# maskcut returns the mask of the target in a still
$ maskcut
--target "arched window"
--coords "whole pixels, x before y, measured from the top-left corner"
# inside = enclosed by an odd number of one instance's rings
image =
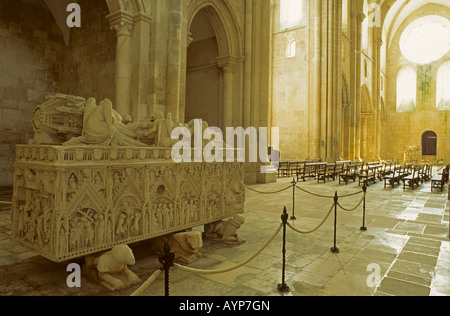
[[[297,27],[301,25],[303,14],[303,0],[280,0],[280,25],[281,29],[285,29],[290,28]]]
[[[450,61],[447,61],[439,67],[437,74],[436,101],[436,105],[438,110],[450,110]]]
[[[364,0],[364,3],[363,12],[365,16],[365,18],[362,23],[362,43],[361,43],[363,51],[364,50],[368,50],[369,36],[369,11],[368,4],[367,0]]]
[[[296,56],[296,42],[295,40],[291,40],[288,44],[286,56],[288,58],[292,58]]]
[[[347,34],[348,30],[348,0],[342,0],[342,32],[345,34]]]
[[[410,67],[403,67],[399,72],[397,78],[397,112],[415,112],[416,108],[417,79],[416,71]]]
[[[437,135],[435,132],[431,131],[426,131],[422,136],[422,155],[429,155],[436,156],[437,154]]]

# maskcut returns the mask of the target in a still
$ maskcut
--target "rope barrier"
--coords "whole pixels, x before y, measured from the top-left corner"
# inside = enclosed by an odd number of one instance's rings
[[[289,227],[296,232],[302,234],[308,234],[314,232],[320,228],[326,221],[330,215],[333,210],[333,208],[335,204],[333,203],[330,208],[330,209],[323,220],[320,223],[320,224],[313,229],[308,231],[303,231],[298,229],[294,227],[289,223],[287,223],[288,228]]]
[[[343,210],[349,212],[351,212],[358,208],[363,202],[365,198],[366,194],[365,192],[363,195],[363,196],[356,206],[350,209],[344,208],[338,201],[337,205]]]
[[[206,270],[191,268],[175,263],[174,264],[175,267],[180,269],[181,270],[188,272],[203,274],[219,274],[228,272],[237,269],[253,260],[255,258],[273,241],[280,231],[282,229],[283,225],[281,222],[279,226],[277,229],[270,239],[253,255],[248,259],[238,264],[228,268],[213,270]]]
[[[323,195],[311,192],[311,191],[306,190],[302,188],[297,185],[296,186],[297,188],[304,192],[318,197],[327,198],[334,198],[334,194],[333,196],[326,195]],[[364,191],[362,190],[360,191],[343,195],[338,196],[341,198],[343,198],[348,197],[363,193]]]
[[[309,191],[302,188],[297,185],[295,186],[302,191],[311,195],[318,196],[316,197],[329,198],[334,198],[334,196],[323,195],[314,193]]]
[[[0,201],[0,204],[8,205],[12,205],[12,202]]]
[[[130,295],[131,296],[141,296],[146,289],[161,275],[163,271],[160,269],[158,269],[149,277],[147,281],[142,284],[137,290]]]
[[[246,185],[246,188],[251,189],[249,190],[253,191],[257,193],[264,194],[274,194],[282,192],[292,187],[290,186],[289,186],[283,189],[277,191],[273,191],[269,192],[259,191],[250,187]]]
[[[351,212],[359,207],[363,202],[363,225],[360,230],[368,230],[365,226],[365,202],[367,187],[364,185],[362,191],[342,195],[341,198],[348,197],[363,193],[362,197],[355,207],[351,208],[345,208],[339,202],[338,192],[336,191],[334,196],[323,195],[311,192],[298,186],[294,178],[290,186],[280,190],[268,192],[260,191],[245,185],[245,187],[257,193],[266,194],[275,194],[293,188],[293,213],[291,219],[295,220],[294,212],[295,202],[295,187],[306,193],[319,197],[326,198],[334,198],[333,203],[325,216],[317,226],[310,230],[305,230],[297,229],[287,221],[288,217],[287,211],[285,206],[281,219],[282,220],[277,229],[265,244],[246,260],[227,268],[210,270],[192,268],[178,264],[173,262],[175,255],[172,251],[171,253],[167,239],[165,245],[165,255],[159,258],[160,262],[164,266],[159,270],[155,271],[149,279],[130,296],[140,296],[155,280],[159,276],[165,271],[165,295],[169,297],[169,276],[170,268],[174,267],[186,272],[201,274],[221,274],[235,270],[245,265],[256,258],[276,237],[283,228],[283,247],[282,251],[283,255],[282,283],[277,285],[280,292],[288,292],[289,288],[285,282],[286,225],[294,231],[300,234],[308,234],[316,231],[323,226],[334,209],[334,246],[329,249],[334,253],[338,253],[340,249],[336,247],[337,239],[337,221],[338,207],[345,211]]]

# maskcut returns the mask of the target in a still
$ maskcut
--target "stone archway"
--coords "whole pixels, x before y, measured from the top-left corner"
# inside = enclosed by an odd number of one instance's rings
[[[242,46],[237,26],[237,22],[227,1],[196,0],[189,5],[187,15],[188,19],[187,28],[189,37],[187,50],[186,75],[186,90],[185,119],[203,118],[211,125],[224,129],[233,125],[234,91],[242,62],[241,53]]]

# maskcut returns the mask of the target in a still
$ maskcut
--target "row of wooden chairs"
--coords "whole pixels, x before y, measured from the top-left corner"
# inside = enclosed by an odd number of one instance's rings
[[[339,184],[344,183],[347,185],[350,181],[356,182],[358,178],[358,186],[362,183],[369,185],[378,181],[384,181],[384,188],[389,184],[392,188],[403,183],[403,190],[407,186],[413,189],[426,182],[431,181],[432,191],[435,187],[443,190],[444,183],[448,182],[449,174],[449,165],[437,176],[432,178],[432,164],[424,164],[416,165],[409,163],[399,165],[393,162],[366,162],[338,161],[334,163],[329,163],[317,161],[299,161],[295,162],[280,162],[278,172],[278,177],[296,177],[297,181],[301,180],[304,182],[309,179],[316,179],[319,184],[322,180],[324,184],[329,180],[335,181],[338,178]]]
[[[296,176],[298,172],[302,170],[303,169],[305,164],[311,164],[318,163],[321,161],[317,160],[310,160],[306,161],[297,161],[291,162],[285,161],[279,162],[278,174],[276,175],[279,177],[289,177]]]
[[[413,165],[412,163],[408,163],[403,165],[398,165],[394,164],[390,172],[386,172],[384,176],[384,188],[389,183],[393,189],[397,183],[399,186],[402,181],[403,184],[403,189],[405,189],[407,185],[413,189],[426,181],[429,181],[432,177],[432,164],[422,165]]]

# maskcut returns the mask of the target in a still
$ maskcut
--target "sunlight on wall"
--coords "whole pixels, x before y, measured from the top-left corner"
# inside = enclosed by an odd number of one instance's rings
[[[295,27],[300,26],[303,15],[303,0],[281,0],[280,9],[280,23],[281,29],[291,28]]]
[[[403,67],[399,72],[397,78],[397,112],[414,112],[416,108],[417,79],[416,73],[414,69],[410,67]]]
[[[445,62],[447,63],[442,64],[438,70],[437,74],[437,78],[436,103],[438,110],[450,110],[450,61]]]

